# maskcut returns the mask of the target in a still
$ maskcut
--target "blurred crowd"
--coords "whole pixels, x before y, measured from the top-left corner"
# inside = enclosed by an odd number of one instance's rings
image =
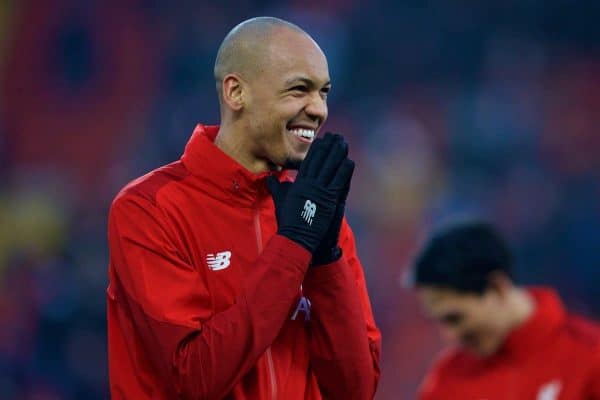
[[[211,70],[219,43],[233,25],[251,16],[272,15],[295,22],[312,34],[328,56],[333,87],[329,102],[330,118],[325,128],[347,136],[357,166],[348,208],[368,282],[375,317],[383,333],[382,379],[377,399],[414,398],[416,386],[442,343],[422,314],[413,292],[401,287],[402,278],[416,249],[433,226],[451,215],[476,213],[496,223],[508,237],[517,257],[517,277],[521,283],[554,285],[574,311],[600,319],[600,85],[600,9],[596,1],[532,0],[360,2],[356,0],[282,1],[51,0],[1,0],[0,15],[0,397],[7,400],[108,399],[105,298],[108,256],[106,234],[107,213],[113,197],[125,183],[145,172],[179,158],[196,122],[218,124],[218,104]]]

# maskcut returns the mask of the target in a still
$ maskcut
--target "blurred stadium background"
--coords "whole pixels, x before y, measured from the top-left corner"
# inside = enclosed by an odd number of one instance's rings
[[[453,213],[477,212],[498,223],[509,238],[518,256],[518,275],[523,283],[551,284],[558,289],[572,309],[596,319],[600,316],[600,3],[594,0],[372,1],[368,6],[356,0],[283,1],[49,0],[0,0],[0,397],[7,400],[108,399],[106,346],[105,293],[107,282],[106,212],[117,190],[135,176],[179,157],[196,122],[218,123],[218,109],[211,69],[218,45],[229,29],[246,17],[272,15],[289,19],[312,33],[328,55],[334,85],[327,128],[346,134],[358,166],[350,198],[349,217],[355,229],[377,320],[384,334],[383,373],[377,399],[414,399],[415,388],[441,344],[429,322],[422,317],[413,294],[401,288],[398,282],[424,232],[441,219]]]

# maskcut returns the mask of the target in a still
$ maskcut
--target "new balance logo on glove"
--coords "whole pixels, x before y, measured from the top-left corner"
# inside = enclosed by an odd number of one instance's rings
[[[316,204],[310,200],[306,200],[301,216],[308,224],[308,225],[312,225],[312,222],[316,212]]]
[[[216,271],[222,270],[226,268],[230,265],[231,251],[222,251],[215,254],[211,253],[206,255],[206,259],[208,266],[211,270]]]

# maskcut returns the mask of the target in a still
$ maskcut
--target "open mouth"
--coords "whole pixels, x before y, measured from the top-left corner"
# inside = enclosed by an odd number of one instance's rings
[[[316,135],[316,131],[314,129],[300,128],[292,127],[294,128],[289,128],[288,131],[290,133],[296,137],[301,141],[307,143],[311,143],[314,139]]]

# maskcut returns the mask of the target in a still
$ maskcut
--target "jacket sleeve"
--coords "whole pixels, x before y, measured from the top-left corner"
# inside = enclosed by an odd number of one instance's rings
[[[417,400],[440,400],[440,398],[435,396],[437,379],[436,375],[437,373],[434,369],[428,373],[428,374],[423,381],[418,389],[417,396]]]
[[[381,342],[381,334],[374,321],[361,264],[356,253],[355,242],[352,232],[344,219],[340,240],[343,256],[334,263],[309,269],[303,285],[305,295],[311,303],[311,365],[324,398],[339,399],[373,399],[379,379],[380,373],[379,365]]]
[[[169,228],[168,222],[160,210],[148,200],[134,196],[118,198],[113,204],[109,218],[109,235],[111,279],[119,304],[127,310],[128,322],[142,344],[141,350],[156,374],[164,383],[168,390],[178,394],[178,398],[189,399],[209,398],[215,399],[224,397],[256,362],[274,340],[287,316],[310,261],[310,253],[290,240],[277,235],[268,242],[258,260],[248,271],[247,280],[234,304],[223,312],[211,315],[210,298],[203,276],[181,250],[184,246]]]
[[[600,400],[600,342],[596,344],[596,345],[592,353],[593,361],[590,378],[588,381],[588,393],[586,399],[591,400]]]
[[[427,373],[423,379],[418,389],[417,396],[417,400],[444,400],[452,397],[453,390],[449,387],[452,383],[452,378],[449,378],[448,371],[456,370],[458,367],[453,363],[454,356],[454,352],[450,350],[445,350],[434,359]]]

